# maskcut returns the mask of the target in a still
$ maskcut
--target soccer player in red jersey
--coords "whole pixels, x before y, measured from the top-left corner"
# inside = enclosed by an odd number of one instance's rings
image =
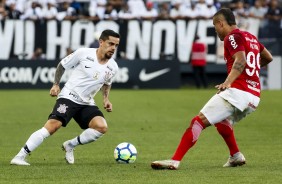
[[[223,138],[229,148],[230,154],[227,163],[222,166],[225,167],[232,167],[244,165],[246,161],[245,157],[240,151],[237,145],[233,130],[234,123],[239,121],[248,114],[256,110],[260,100],[260,83],[259,78],[260,68],[266,65],[272,61],[272,56],[268,50],[261,44],[255,36],[245,31],[238,30],[233,12],[227,8],[222,8],[213,17],[213,23],[217,34],[221,41],[224,41],[224,56],[226,63],[228,76],[224,82],[215,86],[219,90],[205,105],[200,111],[199,114],[192,119],[190,125],[185,131],[175,152],[171,159],[165,160],[155,161],[150,164],[153,169],[169,169],[174,170],[179,168],[180,162],[189,149],[195,144],[199,137],[201,132],[207,127],[214,125],[219,133]]]

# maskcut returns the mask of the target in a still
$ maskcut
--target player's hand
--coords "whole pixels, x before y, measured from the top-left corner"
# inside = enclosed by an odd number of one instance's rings
[[[54,84],[50,90],[50,96],[55,97],[59,94],[60,90],[60,89],[59,85],[55,84]]]
[[[104,109],[108,112],[112,112],[112,103],[107,99],[105,99],[104,102]]]
[[[222,91],[226,90],[226,89],[231,87],[231,85],[230,84],[226,84],[225,82],[221,84],[215,86],[215,88],[219,89],[218,90],[217,94],[221,92]]]

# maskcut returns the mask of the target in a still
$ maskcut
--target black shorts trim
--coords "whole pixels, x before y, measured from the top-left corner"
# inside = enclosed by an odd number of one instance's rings
[[[66,125],[65,119],[61,117],[56,115],[57,114],[50,114],[48,118],[48,121],[50,119],[54,119],[59,121],[63,124],[61,125],[65,127],[64,125]]]

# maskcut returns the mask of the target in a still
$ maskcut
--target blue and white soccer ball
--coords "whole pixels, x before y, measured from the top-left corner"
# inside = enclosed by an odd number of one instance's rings
[[[137,157],[137,151],[134,145],[130,143],[126,142],[125,142],[118,144],[114,151],[114,156],[115,160],[119,163],[131,163],[135,162],[135,161]]]

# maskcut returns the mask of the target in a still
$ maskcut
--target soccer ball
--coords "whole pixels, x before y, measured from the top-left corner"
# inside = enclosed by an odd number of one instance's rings
[[[137,157],[137,151],[134,145],[130,143],[126,142],[125,142],[118,144],[114,151],[114,156],[115,160],[119,163],[131,163],[135,162],[135,161]]]

